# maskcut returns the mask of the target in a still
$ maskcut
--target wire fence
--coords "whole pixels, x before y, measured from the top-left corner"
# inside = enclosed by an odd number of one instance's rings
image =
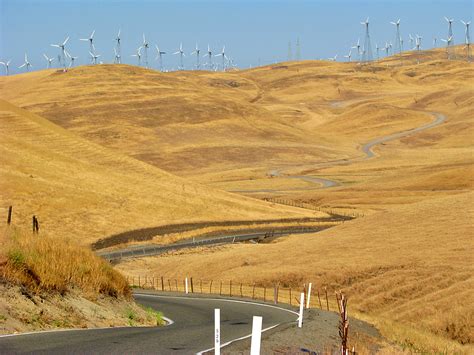
[[[338,299],[336,293],[329,292],[327,288],[321,288],[311,287],[308,295],[309,284],[305,284],[300,287],[284,287],[278,283],[271,286],[265,286],[254,284],[248,284],[231,280],[211,280],[195,279],[191,277],[187,279],[187,288],[188,294],[199,294],[216,295],[230,297],[244,298],[294,306],[299,306],[300,296],[302,292],[305,294],[305,308],[309,297],[309,308],[318,308],[329,311],[340,311]],[[139,288],[160,291],[186,293],[186,279],[168,278],[162,276],[158,277],[145,275],[146,276],[128,276],[127,281],[132,288]]]

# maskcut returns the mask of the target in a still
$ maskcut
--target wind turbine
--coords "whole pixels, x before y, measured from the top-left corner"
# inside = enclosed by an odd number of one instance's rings
[[[114,63],[116,64],[120,64],[121,62],[121,55],[118,53],[117,48],[114,47],[114,55],[115,53],[114,59]]]
[[[81,38],[80,41],[84,41],[89,42],[90,47],[89,51],[93,53],[95,52],[95,47],[93,43],[94,36],[95,32],[95,29],[94,29],[91,34],[88,38]]]
[[[102,55],[98,54],[95,54],[89,51],[89,53],[91,57],[91,63],[93,64],[97,64],[97,59]]]
[[[437,37],[435,37],[437,36],[433,37],[433,47],[436,47],[437,43]]]
[[[200,68],[200,54],[201,50],[198,48],[198,44],[196,42],[196,46],[195,49],[191,54],[191,55],[196,54],[196,67],[198,71]]]
[[[454,50],[453,46],[454,44],[454,39],[452,27],[452,22],[453,24],[454,19],[449,19],[449,18],[445,16],[445,20],[447,21],[448,25],[448,33],[447,37],[448,39],[451,38],[450,44],[449,42],[448,45],[448,50],[449,52],[453,52]],[[455,57],[451,54],[455,54],[453,53],[448,53],[448,57]]]
[[[386,56],[390,55],[389,54],[389,51],[390,47],[388,43],[386,41],[384,49],[385,51]]]
[[[409,33],[410,48],[414,48],[415,46],[415,41],[412,35],[410,34]]]
[[[24,59],[24,63],[20,66],[18,67],[21,68],[26,66],[26,71],[29,71],[29,68],[33,66],[31,64],[28,60],[27,54],[25,53]]]
[[[348,58],[348,62],[351,62],[352,52],[352,50],[350,50],[347,56],[346,54],[344,57],[347,58]]]
[[[180,45],[179,50],[172,54],[175,55],[179,54],[180,56],[180,68],[178,69],[183,70],[184,70],[183,58],[185,55],[182,47],[182,43],[180,43]]]
[[[448,60],[451,59],[450,53],[449,49],[451,45],[451,43],[453,39],[454,38],[450,37],[446,39],[441,39],[441,41],[446,43],[446,48],[447,58]]]
[[[66,55],[70,60],[69,67],[69,68],[73,67],[76,59],[78,59],[78,57],[76,56],[72,56],[67,50],[66,53],[65,51]]]
[[[393,25],[396,26],[396,45],[395,50],[397,51],[398,49],[398,51],[401,56],[402,48],[401,44],[400,25],[400,19],[399,19],[396,21],[389,22]]]
[[[369,18],[368,18],[363,22],[360,23],[364,26],[365,26],[365,35],[364,46],[365,52],[363,56],[363,61],[371,61],[372,59],[372,52],[370,39],[369,28]]]
[[[467,51],[467,59],[469,62],[470,56],[470,26],[471,22],[470,21],[466,22],[465,23],[462,19],[461,22],[465,27],[465,42],[466,46],[464,47]]]
[[[223,46],[222,52],[216,55],[215,56],[215,57],[222,56],[222,69],[224,72],[226,68],[225,64],[225,60],[228,59],[225,53],[225,46]]]
[[[119,29],[118,33],[115,39],[116,43],[116,48],[114,49],[115,55],[115,60],[119,60],[115,63],[121,64],[121,36],[120,38],[121,33],[121,29]]]
[[[66,67],[66,59],[65,50],[65,46],[69,39],[69,35],[64,41],[63,43],[57,44],[51,44],[52,47],[56,47],[61,49],[61,55],[62,55],[64,70]]]
[[[213,69],[212,68],[212,53],[213,53],[210,48],[209,44],[208,43],[208,48],[207,53],[202,57],[208,56],[208,64],[207,62],[209,70]]]
[[[145,68],[148,68],[148,53],[149,43],[146,41],[145,34],[143,34],[143,41],[142,48],[144,48],[144,60]]]
[[[50,69],[51,67],[51,65],[54,60],[54,58],[50,58],[45,54],[43,54],[44,58],[47,60],[48,64],[47,68]]]
[[[155,45],[157,51],[157,55],[155,59],[158,60],[159,60],[160,70],[161,71],[163,71],[163,60],[162,56],[167,53],[166,52],[159,50],[161,49],[157,46],[159,45]]]
[[[377,60],[380,58],[379,53],[380,49],[377,43],[375,47],[376,48]]]
[[[133,57],[137,57],[138,61],[138,66],[141,66],[141,58],[142,54],[141,53],[141,47],[142,49],[141,45],[139,48],[138,46],[137,53],[135,54],[130,55]]]
[[[337,56],[337,54],[333,57],[328,58],[328,61],[337,61],[338,54]]]
[[[421,44],[422,36],[419,36],[417,33],[416,38],[416,49],[419,54],[421,50]],[[420,59],[418,54],[417,61],[418,65],[420,63]]]
[[[5,68],[5,72],[8,77],[9,73],[9,67],[11,60],[9,60],[5,62],[0,62],[0,64],[4,66]]]
[[[351,47],[353,49],[357,49],[357,51],[359,58],[359,63],[361,60],[361,53],[360,49],[361,47],[360,42],[360,38],[358,38],[357,44]]]

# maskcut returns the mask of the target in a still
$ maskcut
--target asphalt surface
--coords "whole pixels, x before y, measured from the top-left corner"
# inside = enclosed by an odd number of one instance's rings
[[[324,168],[341,165],[348,165],[375,157],[376,156],[373,150],[374,146],[381,144],[427,130],[442,124],[446,120],[446,116],[440,113],[434,112],[430,112],[428,113],[435,117],[435,120],[427,124],[408,130],[399,132],[386,136],[374,139],[364,144],[361,149],[365,156],[361,158],[359,157],[348,159],[341,159],[315,164],[311,169]],[[269,175],[276,177],[281,177],[293,179],[298,179],[319,185],[316,189],[324,189],[342,185],[338,181],[309,175],[283,175],[282,170],[274,169],[269,172]],[[247,190],[233,190],[229,192],[248,193],[275,193],[288,191],[305,190],[313,190],[316,188],[289,188],[282,190],[273,189]],[[341,105],[341,101],[336,104]]]
[[[167,317],[173,320],[173,324],[163,327],[130,327],[42,332],[19,335],[0,337],[0,354],[22,354],[26,353],[49,354],[81,354],[86,353],[115,354],[119,353],[192,354],[213,348],[214,342],[214,308],[221,308],[221,344],[250,335],[252,324],[252,316],[257,315],[263,317],[263,329],[283,324],[296,323],[297,315],[292,311],[267,304],[244,301],[234,299],[230,300],[216,298],[186,297],[170,294],[159,294],[151,293],[135,293],[137,302],[160,311]]]

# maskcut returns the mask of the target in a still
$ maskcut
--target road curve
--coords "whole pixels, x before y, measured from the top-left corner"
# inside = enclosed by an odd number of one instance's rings
[[[5,336],[0,336],[0,353],[68,354],[75,353],[144,353],[167,354],[171,353],[188,354],[193,354],[213,348],[214,322],[214,308],[221,308],[221,345],[251,334],[252,316],[258,315],[263,317],[263,329],[273,327],[281,324],[296,322],[297,314],[293,311],[267,304],[216,298],[186,297],[169,294],[143,293],[135,293],[136,301],[143,305],[163,312],[165,316],[172,319],[174,323],[165,327],[127,327],[43,332]]]
[[[428,112],[435,117],[434,121],[412,129],[395,133],[387,136],[376,138],[364,144],[361,148],[361,151],[366,155],[363,157],[357,157],[350,159],[340,159],[327,162],[319,163],[313,166],[313,169],[320,168],[326,168],[341,165],[348,165],[375,157],[376,156],[373,150],[374,146],[381,144],[427,130],[442,124],[446,119],[445,114],[434,112]],[[320,185],[317,189],[324,189],[342,185],[338,181],[309,175],[284,175],[280,169],[274,169],[269,172],[269,175],[276,177],[283,177],[293,179],[299,179],[308,182]],[[298,188],[294,189],[289,189],[281,190],[273,189],[251,190],[234,190],[230,192],[247,193],[274,193],[297,190],[313,190],[316,188]]]

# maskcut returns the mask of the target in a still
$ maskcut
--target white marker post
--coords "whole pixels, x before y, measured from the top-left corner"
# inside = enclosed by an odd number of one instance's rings
[[[214,341],[215,355],[220,355],[220,309],[215,309],[215,313],[214,311],[215,317],[215,328]]]
[[[188,279],[186,276],[185,281],[185,293],[188,294]]]
[[[306,302],[306,309],[309,309],[310,305],[310,301],[311,293],[312,283],[309,283],[307,295]]]
[[[304,293],[301,293],[300,298],[300,306],[299,310],[298,327],[301,328],[302,328],[303,318],[304,299]]]
[[[251,348],[250,355],[260,355],[261,340],[262,324],[263,318],[260,316],[254,316],[253,318],[252,333],[251,344]]]

